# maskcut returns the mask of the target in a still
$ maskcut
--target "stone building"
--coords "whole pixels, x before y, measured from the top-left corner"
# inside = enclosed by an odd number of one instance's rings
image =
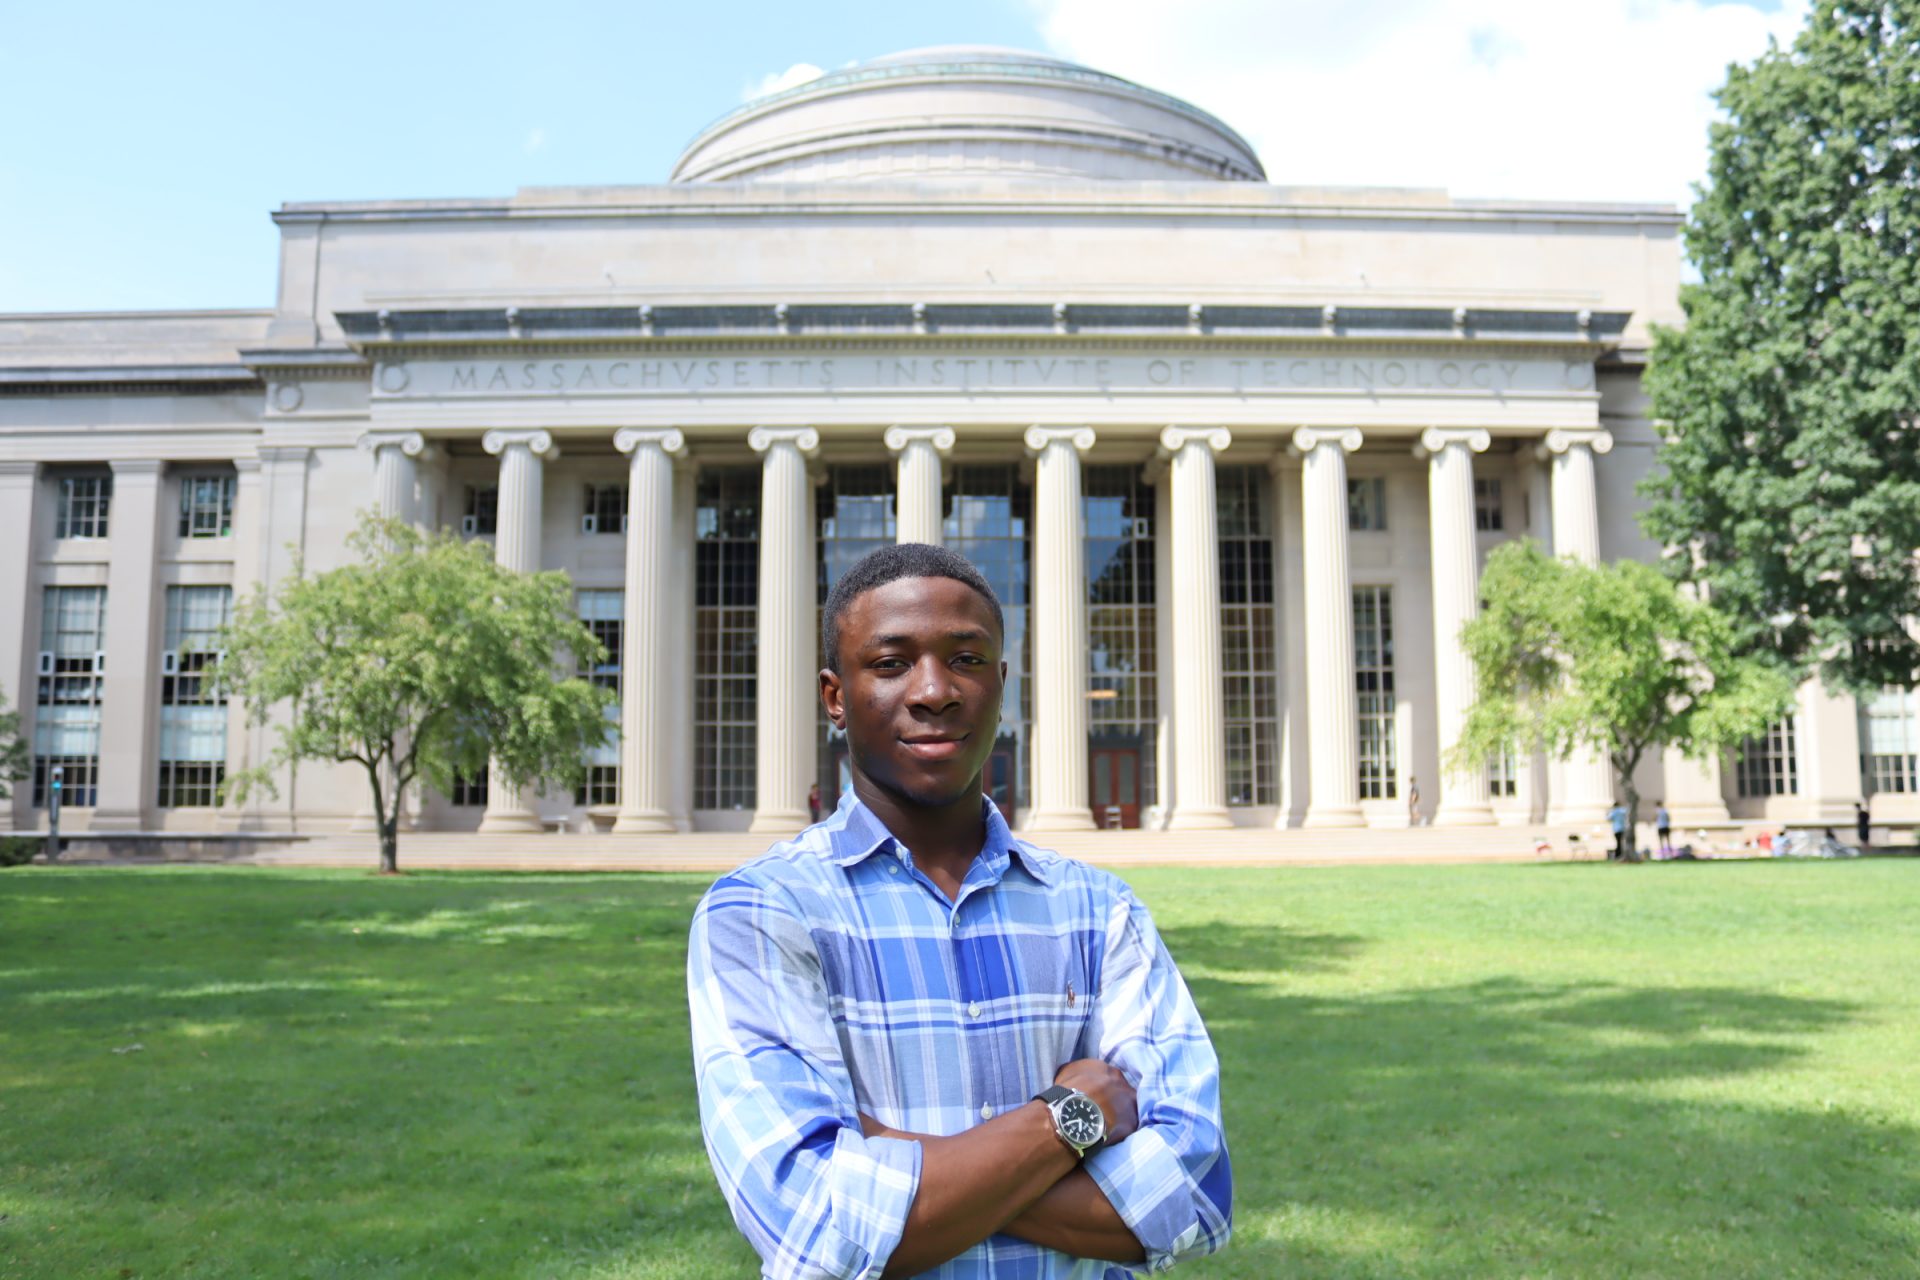
[[[215,787],[268,742],[198,678],[235,596],[342,560],[355,513],[370,506],[491,543],[502,564],[566,570],[615,660],[590,674],[621,691],[622,742],[598,755],[580,793],[521,795],[477,776],[413,804],[420,829],[792,830],[806,821],[810,783],[833,799],[844,763],[817,707],[817,606],[834,574],[874,544],[943,540],[984,568],[1007,605],[1012,680],[989,789],[1025,828],[1406,825],[1416,780],[1420,817],[1441,824],[1592,823],[1613,797],[1597,762],[1508,759],[1453,777],[1438,762],[1464,714],[1471,676],[1454,637],[1477,606],[1477,567],[1492,545],[1524,535],[1585,559],[1653,555],[1635,526],[1636,490],[1656,447],[1639,385],[1652,323],[1678,321],[1679,217],[1672,207],[1451,199],[1444,191],[1278,186],[1232,128],[1186,102],[1081,66],[1009,50],[948,47],[882,58],[739,107],[698,135],[663,185],[528,189],[510,197],[284,205],[277,303],[269,310],[0,316],[0,687],[23,711],[37,769],[0,824],[39,826],[48,769],[64,766],[70,830],[346,830],[367,817],[361,777],[312,765],[248,808],[215,806]],[[1654,760],[1642,785],[1681,820],[1839,820],[1868,792],[1881,816],[1914,816],[1916,714],[1911,695],[1861,705],[1807,688],[1797,714],[1721,768]]]

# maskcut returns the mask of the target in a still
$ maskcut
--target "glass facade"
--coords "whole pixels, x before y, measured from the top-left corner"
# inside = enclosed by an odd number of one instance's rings
[[[752,810],[756,791],[757,609],[761,469],[750,467],[703,468],[698,479],[696,506],[694,695],[695,705],[694,808]]]
[[[236,477],[230,473],[199,474],[189,473],[180,477],[180,513],[178,531],[181,538],[201,538],[224,537],[231,535]]]
[[[1764,734],[1746,740],[1737,753],[1735,763],[1737,793],[1742,799],[1798,794],[1795,717],[1789,716],[1770,726]]]
[[[889,463],[829,466],[826,484],[815,488],[817,603],[822,609],[833,586],[862,556],[897,541],[895,467]],[[850,784],[850,769],[845,760],[845,733],[831,725],[821,707],[816,725],[816,782],[820,789],[822,817],[834,808],[837,796]],[[822,651],[817,654],[817,667],[825,667],[828,656]],[[822,619],[817,608],[815,634],[818,638]]]
[[[1862,743],[1862,786],[1865,794],[1910,794],[1920,790],[1920,774],[1915,767],[1920,758],[1920,691],[1890,687],[1862,703],[1860,738]]]
[[[997,745],[985,781],[987,792],[1010,818],[1016,806],[1026,803],[1026,779],[1030,776],[1031,656],[1030,632],[1031,492],[1014,464],[959,465],[945,470],[943,543],[973,563],[987,579],[1001,602],[1005,623],[1004,658],[1008,672]]]
[[[44,589],[33,750],[33,806],[45,808],[54,767],[63,768],[63,805],[90,807],[96,803],[101,712],[106,588],[95,586],[52,586]]]
[[[1216,472],[1217,531],[1219,552],[1226,778],[1226,795],[1229,806],[1268,805],[1278,803],[1278,679],[1275,634],[1273,535],[1268,473],[1263,466],[1222,466]]]
[[[1501,480],[1496,477],[1475,477],[1474,482],[1474,501],[1476,530],[1481,532],[1500,531],[1504,530],[1504,512]]]
[[[462,523],[462,535],[467,536],[495,536],[497,529],[498,487],[478,488],[469,485],[466,489],[466,497]]]
[[[1083,472],[1089,651],[1089,751],[1093,769],[1090,792],[1096,822],[1109,822],[1108,805],[1117,807],[1126,826],[1138,823],[1138,808],[1156,794],[1157,666],[1155,567],[1154,489],[1142,480],[1138,465],[1088,466]],[[1138,756],[1129,764],[1128,752]]]
[[[619,771],[621,748],[619,736],[623,635],[624,591],[619,589],[581,589],[577,594],[577,609],[581,620],[607,650],[602,661],[582,668],[580,675],[595,686],[611,691],[616,699],[605,711],[614,731],[602,745],[589,751],[586,760],[587,773],[583,784],[575,789],[576,804],[602,806],[619,804]]]
[[[227,699],[213,684],[211,675],[219,660],[221,635],[230,618],[232,592],[229,586],[169,586],[166,592],[161,679],[161,703],[157,803],[161,808],[214,806],[219,803],[219,789],[226,775]]]
[[[628,499],[627,486],[599,485],[586,485],[584,491],[582,535],[618,535],[624,532]]]
[[[108,521],[112,490],[112,475],[106,472],[61,476],[57,483],[57,499],[55,533],[56,539],[104,538],[108,536]]]
[[[1381,586],[1356,587],[1352,592],[1358,724],[1359,793],[1361,800],[1393,799],[1397,796],[1394,665],[1391,588]]]

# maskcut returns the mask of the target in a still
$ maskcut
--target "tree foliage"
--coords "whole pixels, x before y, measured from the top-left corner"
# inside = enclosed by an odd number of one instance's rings
[[[1671,549],[1677,573],[1709,585],[1712,599],[1738,621],[1741,645],[1820,665],[1823,677],[1854,690],[1916,681],[1920,652],[1904,621],[1920,616],[1920,422],[1920,3],[1843,1],[1818,5],[1790,50],[1775,47],[1751,66],[1733,66],[1717,96],[1726,118],[1712,127],[1709,172],[1686,227],[1684,243],[1702,279],[1682,289],[1685,330],[1658,329],[1645,387],[1670,436],[1648,488],[1647,529]]]
[[[0,692],[0,800],[10,799],[11,795],[10,785],[27,777],[29,772],[27,745],[22,735],[19,713],[7,707],[4,692]]]
[[[1482,579],[1483,611],[1462,629],[1461,639],[1476,668],[1475,700],[1448,767],[1459,770],[1479,769],[1494,752],[1540,748],[1559,758],[1585,748],[1608,761],[1626,801],[1630,823],[1637,820],[1639,797],[1633,775],[1648,754],[1670,744],[1694,759],[1714,755],[1761,731],[1792,706],[1796,682],[1778,659],[1738,652],[1736,630],[1721,611],[1692,599],[1658,568],[1632,560],[1597,566],[1547,556],[1535,542],[1525,540],[1500,546],[1489,557]]]
[[[234,776],[231,792],[271,786],[271,773],[297,760],[359,763],[369,779],[380,833],[382,871],[396,869],[398,823],[404,790],[417,779],[445,792],[456,774],[477,775],[492,761],[513,787],[553,780],[571,787],[584,775],[583,754],[606,740],[611,693],[557,671],[604,660],[605,650],[573,613],[569,580],[563,572],[521,574],[498,566],[481,546],[444,534],[426,536],[398,522],[366,517],[348,542],[361,561],[308,577],[298,568],[272,600],[262,591],[239,610],[229,631],[221,679],[246,702],[251,721],[266,724],[278,704],[289,704],[285,718],[275,717],[279,743],[266,761]]]

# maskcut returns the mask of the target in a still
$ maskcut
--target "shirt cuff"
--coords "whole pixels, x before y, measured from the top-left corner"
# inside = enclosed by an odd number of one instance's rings
[[[908,1212],[916,1195],[921,1170],[922,1148],[918,1141],[864,1137],[857,1127],[843,1126],[837,1133],[828,1175],[831,1221],[835,1230],[865,1259],[865,1268],[853,1274],[863,1277],[879,1277],[903,1235]]]
[[[1194,1192],[1182,1161],[1155,1127],[1143,1127],[1118,1144],[1088,1155],[1082,1165],[1146,1252],[1146,1271],[1158,1272],[1172,1266],[1198,1238],[1200,1229],[1193,1201]]]

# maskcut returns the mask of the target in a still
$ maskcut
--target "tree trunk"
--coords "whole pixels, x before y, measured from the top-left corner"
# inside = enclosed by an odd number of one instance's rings
[[[397,818],[391,818],[383,814],[378,817],[380,848],[380,874],[397,874]]]

